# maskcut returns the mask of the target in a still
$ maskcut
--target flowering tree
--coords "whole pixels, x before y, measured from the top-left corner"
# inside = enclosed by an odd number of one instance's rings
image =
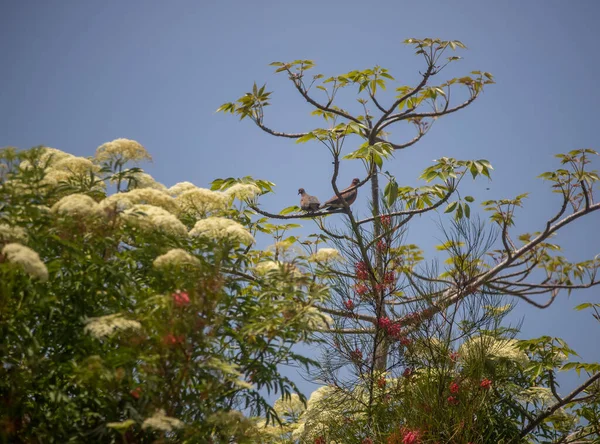
[[[92,159],[77,157],[55,149],[42,147],[24,151],[7,148],[0,151],[0,397],[0,441],[5,442],[147,442],[158,440],[201,442],[255,442],[255,425],[239,411],[270,418],[275,413],[263,397],[266,391],[284,394],[299,393],[294,382],[278,373],[280,364],[310,365],[312,361],[291,351],[297,341],[312,341],[308,330],[325,326],[326,319],[313,306],[324,299],[326,288],[313,282],[304,272],[306,262],[274,262],[274,252],[254,249],[254,234],[265,227],[251,219],[247,204],[273,186],[267,181],[233,184],[221,193],[183,182],[167,188],[135,165],[151,158],[143,146],[132,140],[118,139],[100,146]]]
[[[336,442],[389,443],[445,442],[450,443],[517,442],[542,438],[549,442],[591,442],[598,438],[600,365],[566,361],[575,353],[561,339],[546,337],[517,342],[514,331],[501,323],[516,300],[542,308],[550,306],[560,292],[592,287],[600,282],[596,275],[600,262],[595,258],[575,264],[566,259],[551,238],[565,226],[600,209],[593,196],[599,177],[588,165],[597,152],[585,148],[557,156],[562,166],[541,176],[563,200],[555,215],[541,225],[539,232],[516,234],[515,208],[522,207],[527,194],[481,203],[490,216],[487,224],[470,212],[474,197],[461,195],[459,185],[468,178],[490,177],[492,167],[488,161],[441,158],[419,176],[427,184],[414,187],[400,181],[383,167],[391,168],[390,157],[418,142],[431,128],[435,120],[471,105],[494,79],[488,72],[474,71],[470,75],[434,83],[446,66],[461,58],[447,53],[465,47],[461,42],[432,39],[407,39],[426,64],[420,82],[414,86],[397,86],[395,98],[386,97],[386,88],[394,79],[387,70],[379,66],[327,78],[320,74],[309,76],[313,61],[273,62],[277,73],[285,73],[299,96],[313,108],[312,114],[324,120],[324,126],[302,133],[281,132],[267,125],[265,109],[272,93],[257,86],[236,101],[222,105],[218,110],[249,119],[266,133],[301,143],[316,141],[327,148],[334,162],[330,185],[344,207],[307,213],[293,206],[274,214],[255,204],[249,206],[258,214],[275,220],[313,219],[321,232],[303,244],[310,249],[325,241],[336,247],[342,260],[317,260],[316,280],[330,286],[330,297],[316,308],[334,317],[335,325],[322,331],[330,345],[321,363],[320,380],[327,384],[312,395],[302,415],[289,418],[281,428],[267,429],[272,439],[320,443]],[[436,261],[426,262],[419,246],[407,243],[405,233],[415,216],[442,211],[454,217],[442,228],[446,241],[437,248],[446,257],[441,267]],[[358,216],[343,199],[337,182],[346,160],[361,160],[366,172],[355,188],[370,187],[370,215]],[[588,377],[570,395],[559,395],[556,380],[558,370],[586,371]],[[362,113],[352,113],[352,104],[340,104],[341,89],[356,88]],[[389,131],[405,122],[415,127],[416,135],[408,141],[396,141]],[[345,228],[328,224],[326,216],[338,212],[345,222]],[[358,148],[346,154],[349,139],[358,141]],[[227,181],[216,181],[214,190],[228,185]],[[578,308],[598,308],[588,304]]]

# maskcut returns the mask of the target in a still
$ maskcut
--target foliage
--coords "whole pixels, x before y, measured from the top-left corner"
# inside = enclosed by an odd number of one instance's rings
[[[291,347],[299,341],[312,342],[308,325],[320,316],[312,306],[325,297],[326,288],[313,282],[306,274],[307,261],[278,259],[281,266],[264,274],[259,267],[276,259],[274,253],[253,247],[253,235],[265,228],[252,220],[246,203],[268,186],[268,182],[232,187],[220,193],[181,183],[168,189],[143,171],[134,163],[151,157],[139,143],[122,138],[101,146],[96,156],[87,160],[45,146],[20,152],[9,147],[0,151],[0,230],[0,397],[0,436],[2,442],[210,442],[254,442],[255,424],[238,411],[274,419],[275,412],[263,397],[267,393],[299,393],[295,383],[279,373],[280,364],[310,365],[312,361],[295,353]]]
[[[360,161],[366,169],[356,188],[368,195],[370,215],[360,215],[347,204],[340,209],[303,213],[295,205],[274,213],[264,210],[257,201],[250,206],[258,215],[277,220],[312,219],[320,230],[305,241],[290,236],[286,242],[299,245],[313,252],[325,243],[336,248],[342,259],[318,263],[316,279],[332,288],[331,296],[317,308],[333,317],[335,323],[323,332],[325,347],[317,380],[324,385],[310,397],[305,412],[278,427],[264,429],[269,437],[263,442],[354,443],[425,443],[594,442],[599,438],[597,384],[600,366],[593,363],[565,362],[575,354],[561,339],[548,337],[525,340],[515,340],[518,329],[503,325],[502,320],[518,300],[542,308],[550,306],[559,293],[597,286],[598,257],[574,264],[562,255],[560,245],[550,241],[562,228],[600,209],[593,197],[600,177],[589,167],[597,152],[581,148],[559,156],[560,168],[540,175],[562,199],[558,211],[535,233],[513,233],[517,228],[515,209],[525,206],[526,193],[510,198],[481,202],[490,219],[483,222],[474,208],[474,197],[460,194],[461,183],[468,178],[491,180],[492,166],[486,159],[464,160],[442,157],[423,171],[416,186],[393,176],[393,158],[420,140],[437,120],[471,105],[494,80],[490,73],[481,71],[435,83],[445,67],[461,58],[448,52],[466,48],[462,42],[433,39],[409,39],[405,41],[425,63],[419,84],[395,86],[395,95],[388,93],[395,79],[387,69],[378,66],[334,76],[308,75],[316,67],[313,61],[274,62],[275,72],[285,74],[302,99],[312,106],[312,115],[322,120],[321,126],[304,133],[283,133],[267,126],[267,111],[275,94],[257,85],[236,101],[226,103],[217,110],[251,120],[258,128],[271,135],[326,146],[332,158],[332,191],[340,198],[339,180],[347,161]],[[406,233],[416,216],[437,212],[444,241],[438,248],[438,255],[428,262],[419,246],[406,242]],[[588,374],[581,385],[568,395],[558,394],[557,372],[571,370]],[[412,126],[417,134],[410,140],[398,142],[390,131],[404,122]],[[355,90],[358,105],[342,101],[341,89]],[[339,213],[346,226],[330,223],[329,215]]]

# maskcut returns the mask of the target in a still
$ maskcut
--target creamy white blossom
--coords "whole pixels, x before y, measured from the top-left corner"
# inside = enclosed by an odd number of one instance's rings
[[[305,411],[305,407],[300,398],[297,394],[291,394],[290,398],[285,399],[282,397],[275,401],[273,407],[277,414],[281,417],[287,416],[288,417],[297,418]]]
[[[156,268],[163,268],[171,266],[180,266],[187,265],[198,266],[201,264],[200,260],[192,255],[186,251],[182,249],[171,249],[166,253],[162,255],[157,257],[153,262],[153,266]]]
[[[168,194],[172,196],[176,197],[183,193],[183,192],[188,191],[199,188],[193,184],[189,182],[185,181],[186,182],[181,182],[174,185],[167,190]]]
[[[196,223],[193,229],[188,233],[192,236],[207,238],[216,241],[225,241],[235,243],[242,243],[248,245],[253,243],[254,239],[250,233],[240,224],[232,220],[221,217],[208,217],[210,218],[200,220]]]
[[[259,274],[266,274],[271,271],[278,270],[279,270],[281,265],[279,262],[273,261],[266,261],[260,263],[255,266],[255,272]]]
[[[238,183],[227,189],[225,192],[231,199],[236,198],[239,200],[251,200],[261,193],[260,188],[253,184],[244,184]]]
[[[4,246],[2,253],[10,263],[18,264],[29,276],[45,281],[48,279],[48,271],[45,265],[41,260],[37,252],[19,243],[9,243]]]
[[[341,258],[339,251],[333,248],[321,248],[315,253],[311,256],[311,260],[318,262],[325,262],[329,261],[340,260]]]
[[[167,193],[167,187],[163,184],[157,181],[149,174],[144,172],[138,171],[129,175],[133,177],[130,185],[131,189],[141,189],[148,188],[157,190]]]
[[[329,327],[333,324],[333,320],[329,315],[322,313],[315,307],[308,307],[305,313],[304,319],[309,329],[324,329]]]
[[[10,226],[6,224],[0,223],[0,242],[26,242],[28,238],[26,231],[22,227],[14,226]]]
[[[150,231],[157,230],[172,234],[183,236],[187,235],[187,230],[184,224],[174,215],[162,208],[151,205],[136,204],[124,212],[122,216],[127,223],[138,227],[143,230]]]
[[[96,151],[96,160],[100,162],[104,161],[117,159],[124,162],[131,161],[137,162],[143,160],[152,160],[151,156],[139,142],[132,140],[123,138],[119,138],[101,145]]]
[[[157,189],[147,188],[143,188],[141,189],[134,189],[130,191],[116,193],[106,198],[100,202],[100,206],[102,209],[115,208],[119,211],[123,211],[130,208],[136,204],[146,204],[160,207],[172,213],[178,213],[178,208],[173,198],[166,193]]]
[[[512,339],[506,339],[504,338],[498,339],[488,335],[482,335],[470,339],[464,342],[459,349],[459,355],[463,360],[478,359],[482,357],[494,360],[501,359],[505,359],[516,362],[522,365],[526,365],[529,360],[525,352],[524,352],[517,347],[518,340]]]
[[[117,314],[108,315],[99,317],[89,318],[85,320],[85,324],[84,331],[99,339],[112,335],[115,331],[131,329],[137,330],[141,329],[141,325],[138,321],[130,320],[123,318],[121,314],[117,313]]]
[[[185,425],[183,422],[175,418],[166,416],[166,412],[162,409],[157,410],[153,416],[144,420],[142,425],[142,429],[151,428],[167,432],[171,431],[176,428],[181,428]]]
[[[221,192],[217,192],[202,188],[195,188],[183,192],[175,198],[180,211],[199,217],[202,217],[208,214],[213,214],[227,209],[228,205],[228,196]]]
[[[100,214],[100,206],[90,196],[83,194],[72,194],[62,198],[52,206],[51,211],[56,214],[75,216],[92,216]]]

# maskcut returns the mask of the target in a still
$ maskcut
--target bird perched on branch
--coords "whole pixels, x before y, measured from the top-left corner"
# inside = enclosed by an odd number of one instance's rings
[[[318,210],[320,206],[320,202],[318,198],[314,196],[307,194],[303,188],[298,189],[298,194],[301,195],[300,204],[300,208],[305,211],[309,212],[313,212]]]
[[[326,208],[329,210],[335,209],[344,208],[344,201],[349,205],[353,204],[357,197],[358,190],[356,187],[360,182],[359,178],[355,178],[349,187],[339,192],[341,198],[336,195],[324,203],[320,208]]]

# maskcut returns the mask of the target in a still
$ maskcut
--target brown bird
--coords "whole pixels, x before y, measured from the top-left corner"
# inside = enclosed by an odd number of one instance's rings
[[[320,202],[317,197],[307,194],[303,188],[298,189],[298,194],[301,195],[300,204],[300,208],[305,211],[309,212],[313,212],[318,210],[320,206]]]
[[[357,197],[358,189],[356,187],[360,182],[359,178],[355,178],[349,187],[339,192],[342,197],[341,199],[337,196],[333,197],[324,203],[320,208],[326,208],[329,210],[335,209],[344,208],[344,201],[349,205],[353,204]]]

